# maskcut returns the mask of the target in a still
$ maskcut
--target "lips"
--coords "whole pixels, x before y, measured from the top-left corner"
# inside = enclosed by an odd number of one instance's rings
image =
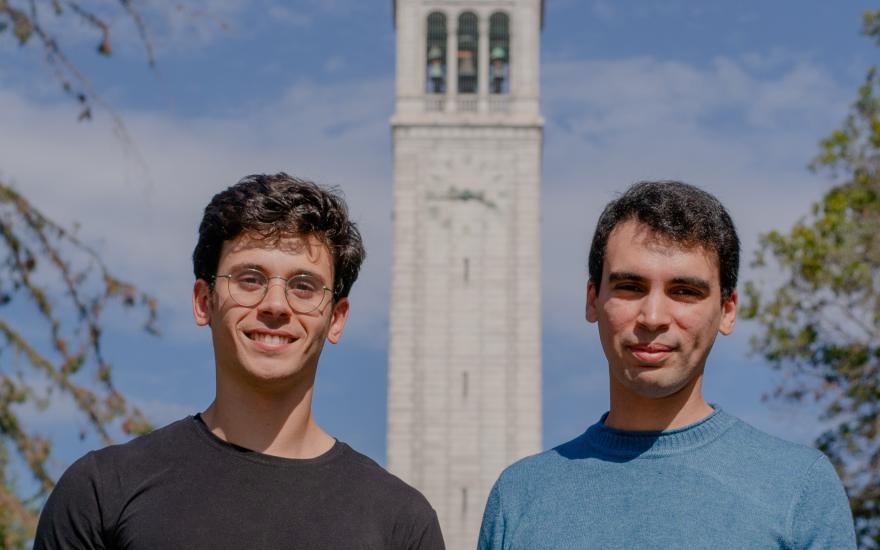
[[[673,347],[661,344],[653,343],[649,344],[639,344],[627,346],[634,357],[644,364],[653,365],[659,365],[669,357],[674,350]]]

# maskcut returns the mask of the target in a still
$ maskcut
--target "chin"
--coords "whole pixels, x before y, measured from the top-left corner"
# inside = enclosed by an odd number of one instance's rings
[[[653,385],[643,384],[636,387],[631,387],[631,390],[644,397],[655,399],[660,399],[669,397],[681,391],[683,386],[677,386],[679,385],[669,387],[661,385]]]
[[[630,391],[638,395],[649,398],[658,399],[671,396],[679,392],[689,384],[690,380],[670,379],[663,375],[669,373],[663,373],[661,368],[652,368],[649,372],[641,366],[638,371],[634,372],[630,369],[620,377],[618,377],[618,381]]]
[[[286,395],[293,393],[298,393],[297,389],[306,385],[306,378],[302,376],[300,371],[292,372],[288,371],[282,373],[278,372],[264,373],[250,373],[245,383],[246,386],[261,393],[271,394]]]
[[[297,377],[303,369],[291,367],[290,361],[279,361],[275,362],[271,361],[257,361],[242,364],[241,368],[245,377],[252,379],[265,381],[269,382],[274,381],[282,381]]]

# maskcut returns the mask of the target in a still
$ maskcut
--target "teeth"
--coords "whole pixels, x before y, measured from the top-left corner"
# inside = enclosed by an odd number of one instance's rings
[[[290,343],[292,340],[286,337],[261,333],[252,333],[251,336],[252,339],[259,342],[263,342],[272,345],[277,345]]]

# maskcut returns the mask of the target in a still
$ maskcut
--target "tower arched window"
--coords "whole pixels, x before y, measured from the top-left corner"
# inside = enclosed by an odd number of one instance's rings
[[[479,33],[477,16],[469,11],[460,15],[458,21],[457,47],[458,77],[458,85],[457,89],[459,93],[477,93],[478,63],[478,47]]]
[[[433,12],[427,17],[426,70],[426,89],[428,93],[438,94],[446,92],[447,70],[447,26],[445,13]]]
[[[489,72],[490,94],[509,94],[510,47],[509,20],[508,14],[497,12],[491,15],[489,23],[489,49],[490,55]]]

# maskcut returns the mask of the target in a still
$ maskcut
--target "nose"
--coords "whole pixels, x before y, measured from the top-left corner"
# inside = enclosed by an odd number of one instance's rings
[[[670,324],[670,314],[668,305],[668,301],[662,292],[653,291],[648,293],[641,302],[637,322],[646,329],[652,331],[656,331],[661,330]]]
[[[260,313],[276,316],[289,316],[291,312],[286,295],[286,281],[277,281],[269,280],[265,296],[258,306]]]

